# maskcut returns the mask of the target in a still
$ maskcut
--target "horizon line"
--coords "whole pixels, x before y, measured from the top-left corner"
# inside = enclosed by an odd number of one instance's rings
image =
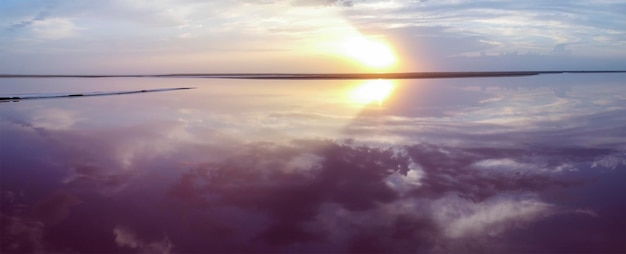
[[[360,73],[182,73],[160,74],[108,74],[104,75],[86,74],[0,74],[0,78],[118,78],[122,77],[151,78],[167,77],[172,78],[217,78],[240,79],[427,79],[450,78],[494,77],[532,76],[546,74],[582,74],[605,73],[626,73],[626,70],[562,70],[558,71],[469,71],[421,72],[399,72],[377,73],[368,72]]]

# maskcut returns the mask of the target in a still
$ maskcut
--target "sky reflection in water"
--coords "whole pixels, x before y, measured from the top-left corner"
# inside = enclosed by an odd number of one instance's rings
[[[626,91],[624,74],[580,75],[565,74],[528,77],[389,81],[393,87],[388,98],[371,100],[369,104],[350,98],[366,81],[307,80],[303,81],[121,78],[99,79],[0,79],[4,93],[111,91],[169,87],[198,87],[194,90],[104,97],[41,100],[0,103],[1,237],[2,252],[30,251],[47,252],[147,252],[170,253],[205,252],[415,252],[425,253],[496,252],[624,252],[626,235]]]

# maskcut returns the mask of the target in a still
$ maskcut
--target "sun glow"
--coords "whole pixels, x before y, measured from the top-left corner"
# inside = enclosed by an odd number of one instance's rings
[[[379,79],[377,80],[370,80],[366,81],[362,84],[351,91],[349,96],[351,101],[361,104],[369,104],[375,102],[377,102],[380,106],[384,100],[390,95],[396,85],[390,80],[385,80]]]
[[[396,61],[396,56],[389,46],[379,41],[377,41],[363,37],[358,37],[346,41],[344,45],[344,52],[351,57],[370,67],[377,68],[387,68],[392,66]]]

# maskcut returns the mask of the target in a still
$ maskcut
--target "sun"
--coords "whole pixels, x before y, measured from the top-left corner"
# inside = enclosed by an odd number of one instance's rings
[[[380,79],[376,80],[370,80],[366,81],[362,84],[351,91],[349,95],[351,101],[361,104],[369,104],[375,102],[377,102],[380,106],[384,100],[389,96],[395,87],[394,83],[390,80],[385,80]]]
[[[370,67],[379,69],[393,66],[396,61],[396,56],[389,46],[382,42],[363,37],[351,38],[344,43],[344,52],[349,56]]]

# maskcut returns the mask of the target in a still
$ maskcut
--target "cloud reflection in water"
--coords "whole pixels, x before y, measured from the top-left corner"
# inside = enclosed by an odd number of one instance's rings
[[[542,79],[479,79],[470,81],[399,83],[390,98],[377,109],[355,108],[339,96],[305,96],[309,90],[334,91],[328,87],[342,83],[331,81],[325,86],[285,92],[286,83],[269,86],[262,96],[252,96],[267,104],[265,108],[250,99],[251,90],[222,90],[199,86],[198,93],[186,94],[188,100],[174,100],[166,95],[146,98],[141,105],[133,106],[141,97],[121,96],[114,99],[82,99],[62,101],[22,102],[2,105],[2,198],[1,215],[2,251],[151,252],[167,253],[204,252],[407,252],[433,253],[486,252],[624,252],[626,152],[624,148],[624,89],[611,83],[599,82],[592,87],[571,85],[566,95],[554,92],[551,86],[567,86],[562,84],[531,87]],[[62,112],[63,128],[39,124],[40,112]],[[219,109],[210,95],[222,91],[234,93]],[[519,90],[496,88],[509,82],[521,82]],[[146,103],[160,110],[160,114],[142,113]],[[94,124],[98,115],[108,118],[109,124]],[[45,116],[48,123],[58,122],[53,114]],[[254,86],[256,81],[246,81],[241,89]],[[121,109],[104,108],[114,101]],[[184,82],[229,82],[197,80]]]

